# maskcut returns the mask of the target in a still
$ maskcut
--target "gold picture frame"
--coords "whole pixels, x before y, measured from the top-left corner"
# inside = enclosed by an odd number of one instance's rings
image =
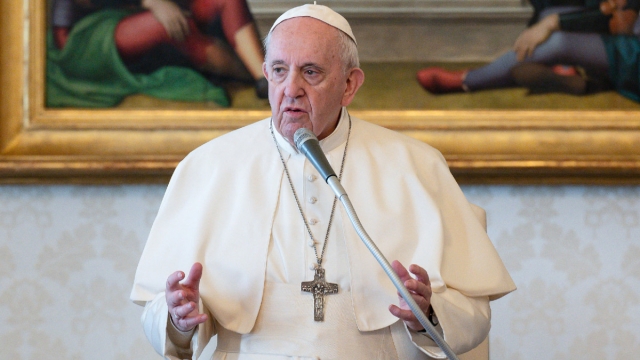
[[[220,110],[123,110],[47,109],[44,105],[45,35],[46,0],[8,0],[0,2],[3,20],[0,24],[0,87],[0,183],[103,183],[166,182],[176,165],[190,150],[207,141],[239,127],[269,116],[268,111]],[[638,183],[640,178],[640,111],[483,110],[383,111],[352,111],[353,115],[406,134],[434,146],[444,154],[454,175],[462,183]]]

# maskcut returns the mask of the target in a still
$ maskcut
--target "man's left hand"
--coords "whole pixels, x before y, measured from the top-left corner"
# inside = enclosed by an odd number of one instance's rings
[[[409,271],[397,260],[391,264],[394,270],[411,294],[422,311],[426,314],[430,306],[430,300],[432,293],[429,277],[425,269],[417,265],[413,264],[409,267]],[[415,331],[420,331],[425,329],[412,312],[404,299],[398,293],[400,306],[390,305],[389,310],[393,315],[403,320],[407,327]],[[411,276],[412,273],[415,277]]]

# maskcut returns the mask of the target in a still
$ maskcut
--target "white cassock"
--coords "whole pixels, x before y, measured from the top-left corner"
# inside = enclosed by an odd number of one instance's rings
[[[178,270],[188,271],[194,262],[202,262],[204,269],[201,283],[201,311],[208,313],[211,320],[199,326],[191,344],[196,358],[213,335],[217,335],[217,348],[213,359],[419,359],[444,356],[432,340],[423,334],[410,331],[388,311],[389,305],[399,303],[395,287],[353,229],[343,208],[337,204],[323,263],[327,281],[339,285],[339,293],[325,296],[325,322],[313,321],[313,295],[301,291],[301,282],[313,280],[316,257],[270,131],[270,120],[266,119],[218,138],[196,149],[179,164],[169,185],[138,266],[131,297],[134,302],[146,306],[142,319],[146,334],[156,351],[168,358],[177,358],[180,351],[167,337],[167,306],[163,294],[168,275]],[[351,122],[351,127],[342,182],[364,227],[389,261],[398,260],[405,265],[418,264],[428,271],[433,292],[431,302],[440,323],[438,327],[455,353],[464,353],[484,340],[490,328],[490,301],[514,290],[515,286],[477,217],[452,176],[442,155],[430,146],[397,133],[349,116],[344,108],[337,129],[320,143],[335,172],[339,171]],[[273,131],[290,173],[295,190],[320,252],[324,241],[334,195],[305,157],[297,152],[278,132]]]

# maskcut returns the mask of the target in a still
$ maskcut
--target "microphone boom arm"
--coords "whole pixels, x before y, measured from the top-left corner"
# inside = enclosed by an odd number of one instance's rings
[[[344,207],[356,232],[381,266],[411,310],[425,329],[427,333],[442,350],[450,360],[458,360],[457,356],[453,352],[446,342],[434,328],[417,304],[389,263],[366,232],[359,220],[357,215],[347,195],[338,178],[329,163],[320,146],[317,138],[313,132],[305,128],[299,128],[294,135],[294,141],[296,146],[307,158],[313,165],[333,191]]]
[[[443,351],[449,360],[458,360],[457,356],[428,320],[427,317],[417,304],[408,290],[393,269],[390,264],[366,232],[361,223],[352,205],[346,192],[339,181],[336,175],[328,177],[326,181],[340,201],[345,209],[354,228],[361,239],[372,254],[381,266],[411,310],[425,329],[427,333]]]

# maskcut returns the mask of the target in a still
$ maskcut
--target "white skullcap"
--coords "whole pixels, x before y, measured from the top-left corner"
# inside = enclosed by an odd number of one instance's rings
[[[320,5],[316,5],[314,1],[314,4],[307,4],[290,9],[281,15],[274,23],[269,32],[269,34],[274,30],[277,25],[286,20],[299,17],[312,17],[340,30],[350,37],[357,46],[357,42],[349,24],[344,17],[326,6]]]

